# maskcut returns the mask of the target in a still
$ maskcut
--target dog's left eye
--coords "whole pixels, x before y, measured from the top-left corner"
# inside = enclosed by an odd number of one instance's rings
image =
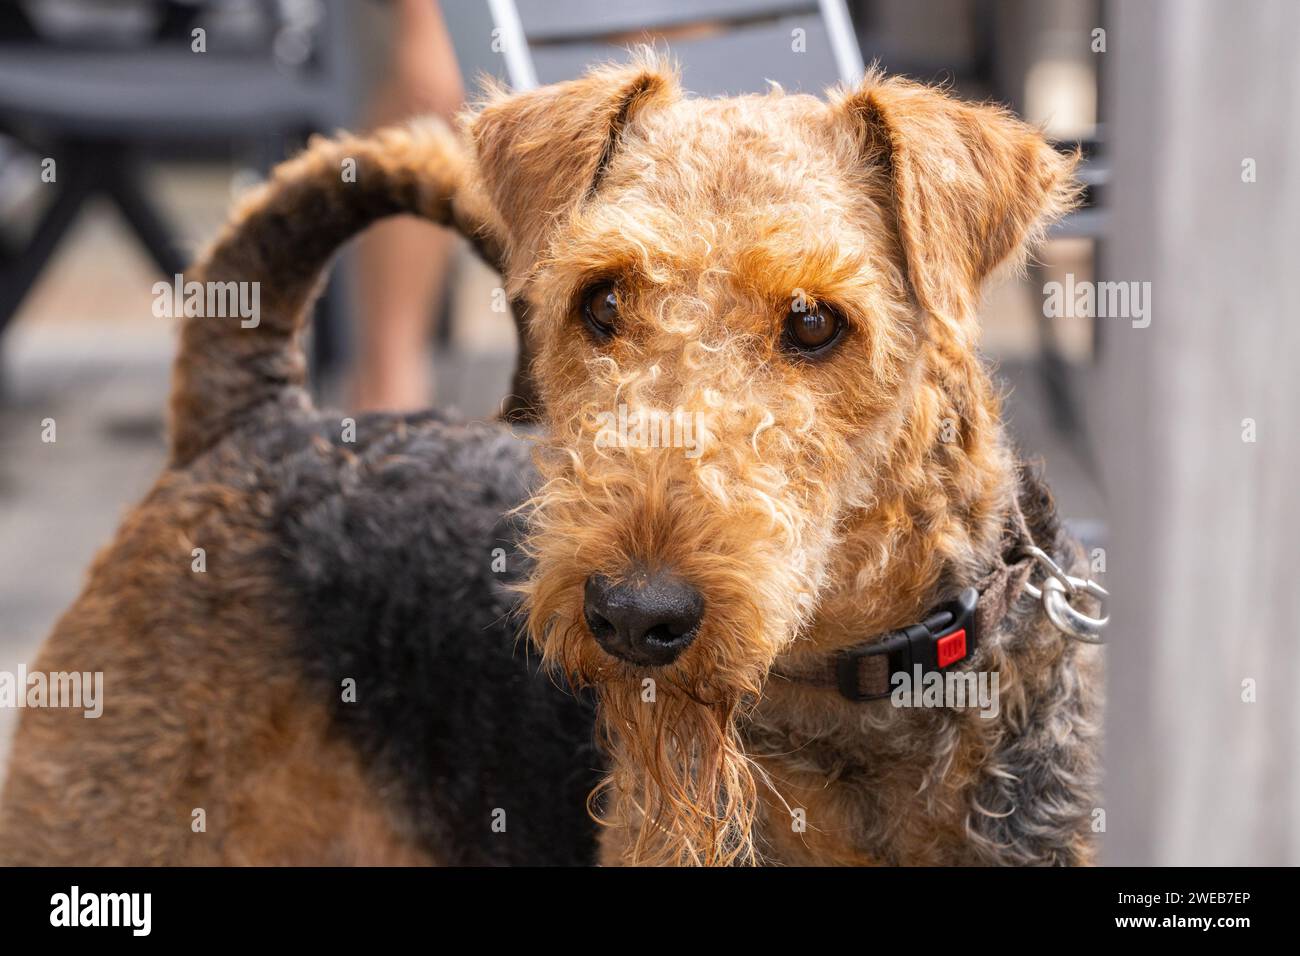
[[[843,321],[836,312],[823,304],[801,311],[792,309],[787,315],[784,334],[788,345],[801,353],[816,353],[825,349],[838,339],[843,326]]]
[[[588,288],[582,295],[582,309],[583,317],[587,324],[597,336],[603,339],[611,338],[615,335],[618,312],[618,301],[614,283],[602,282]]]

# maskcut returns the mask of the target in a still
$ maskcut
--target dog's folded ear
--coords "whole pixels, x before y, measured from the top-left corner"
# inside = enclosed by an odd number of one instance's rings
[[[996,106],[963,103],[934,88],[897,78],[886,79],[873,70],[859,89],[842,98],[836,108],[854,125],[867,161],[887,169],[893,210],[910,285],[918,303],[965,345],[973,324],[983,280],[1004,261],[1019,258],[1046,225],[1069,210],[1077,200],[1078,188],[1072,174],[1078,158],[1053,150],[1040,131]]]
[[[674,99],[678,89],[675,76],[647,55],[631,65],[611,65],[595,68],[580,78],[513,95],[498,95],[467,120],[468,133],[476,151],[478,175],[506,230],[505,242],[510,272],[525,272],[542,252],[553,220],[581,203],[599,183],[600,176],[614,154],[621,135],[638,110]]]

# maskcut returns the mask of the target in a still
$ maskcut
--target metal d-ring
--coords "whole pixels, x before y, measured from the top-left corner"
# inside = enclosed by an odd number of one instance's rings
[[[1071,638],[1090,644],[1101,644],[1103,632],[1109,621],[1109,615],[1094,617],[1085,614],[1070,605],[1069,598],[1085,593],[1097,599],[1104,608],[1109,596],[1108,592],[1094,581],[1069,575],[1045,552],[1031,545],[1024,550],[1049,572],[1041,588],[1026,581],[1025,589],[1032,597],[1041,601],[1049,619],[1056,628]]]
[[[1091,580],[1073,578],[1066,584],[1054,577],[1050,577],[1045,580],[1042,590],[1042,603],[1049,618],[1056,627],[1068,636],[1084,643],[1103,644],[1103,632],[1109,621],[1108,615],[1097,618],[1080,612],[1069,603],[1067,585],[1073,585],[1076,593],[1085,592],[1104,602],[1109,598],[1108,592]]]

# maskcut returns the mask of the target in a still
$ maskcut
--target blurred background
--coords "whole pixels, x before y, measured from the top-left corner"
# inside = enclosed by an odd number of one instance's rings
[[[175,320],[154,317],[152,283],[175,276],[219,226],[232,200],[314,132],[368,128],[430,111],[450,117],[490,74],[517,88],[564,79],[639,42],[652,42],[681,61],[684,87],[702,95],[763,91],[769,81],[812,94],[860,76],[864,63],[950,86],[963,98],[999,100],[1045,129],[1062,150],[1082,149],[1085,205],[1056,227],[1029,269],[990,288],[984,307],[985,351],[1008,385],[1007,420],[1025,456],[1042,460],[1062,512],[1108,570],[1118,618],[1111,651],[1106,856],[1112,863],[1300,862],[1300,722],[1295,705],[1297,589],[1279,576],[1295,566],[1296,505],[1283,477],[1297,460],[1284,411],[1300,408],[1294,379],[1272,367],[1300,352],[1287,280],[1295,276],[1300,199],[1297,179],[1297,4],[1254,0],[1235,5],[1204,0],[442,0],[0,0],[0,669],[15,670],[77,594],[88,562],[159,470]],[[512,320],[491,308],[498,279],[455,240],[420,222],[382,224],[345,254],[317,311],[312,346],[314,385],[322,400],[352,407],[454,406],[473,416],[495,413],[514,365]],[[1067,278],[1151,282],[1149,326],[1120,318],[1045,317],[1045,288]],[[0,766],[15,715],[0,710]],[[46,419],[57,422],[57,442],[40,440]]]

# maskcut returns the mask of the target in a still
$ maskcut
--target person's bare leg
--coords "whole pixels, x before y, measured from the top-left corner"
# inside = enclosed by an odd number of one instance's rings
[[[455,237],[449,232],[411,217],[403,217],[378,224],[360,240],[357,253],[360,312],[354,400],[359,409],[407,410],[426,406],[432,399],[428,345],[430,320],[445,288]],[[463,89],[451,42],[436,0],[395,0],[394,49],[390,74],[372,103],[370,121],[376,127],[431,113],[450,119],[463,102]]]

